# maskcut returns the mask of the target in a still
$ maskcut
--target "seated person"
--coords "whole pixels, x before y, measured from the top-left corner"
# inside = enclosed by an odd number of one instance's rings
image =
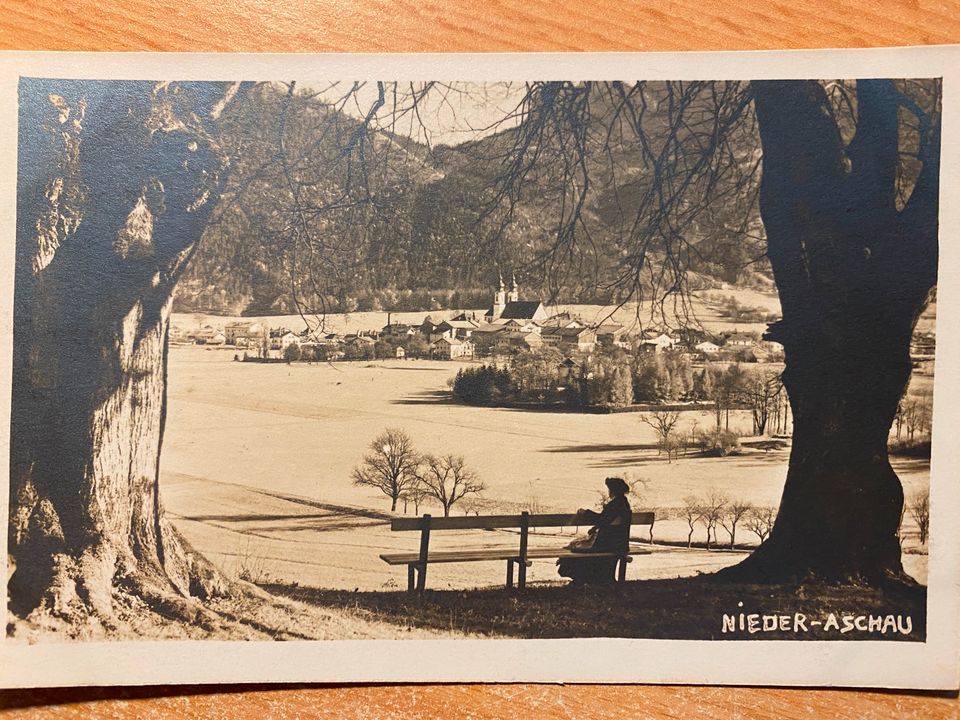
[[[568,548],[575,552],[584,553],[584,558],[561,558],[557,561],[559,574],[572,580],[574,584],[603,584],[615,582],[616,557],[594,558],[585,557],[590,553],[613,552],[626,554],[628,550],[629,535],[632,517],[632,511],[627,498],[629,487],[623,479],[612,477],[605,480],[609,496],[599,513],[588,509],[578,509],[577,516],[594,525],[589,532],[587,537],[571,542]]]

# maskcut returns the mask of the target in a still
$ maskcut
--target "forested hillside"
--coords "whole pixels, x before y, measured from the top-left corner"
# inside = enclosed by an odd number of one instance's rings
[[[301,92],[288,94],[285,86],[263,84],[222,118],[234,160],[228,186],[176,295],[176,310],[235,314],[284,314],[298,311],[413,310],[484,306],[500,272],[508,279],[514,272],[525,293],[558,302],[616,302],[638,285],[657,282],[655,277],[639,277],[632,286],[621,278],[632,221],[653,180],[642,161],[643,146],[610,145],[610,128],[623,121],[605,108],[590,108],[596,124],[584,127],[579,148],[593,180],[576,198],[569,197],[570,149],[557,145],[545,122],[533,167],[510,165],[519,133],[511,127],[456,146],[428,145],[397,132],[361,130],[359,120],[323,99]],[[726,203],[695,214],[683,231],[691,285],[708,287],[719,282],[770,287],[755,193],[759,178],[754,137],[743,133],[742,175],[724,180],[732,186]],[[579,242],[561,257],[551,251],[559,235],[568,231],[574,202]],[[342,163],[344,148],[362,146],[356,162]],[[655,84],[644,89],[652,106],[661,101]],[[652,249],[649,266],[663,265]]]

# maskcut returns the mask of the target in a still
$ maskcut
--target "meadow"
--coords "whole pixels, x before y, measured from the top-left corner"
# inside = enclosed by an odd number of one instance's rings
[[[507,506],[570,512],[599,504],[604,476],[617,475],[640,481],[633,508],[662,510],[680,505],[685,496],[717,490],[757,505],[777,505],[782,489],[789,450],[750,450],[741,456],[724,458],[681,457],[670,464],[656,453],[654,432],[635,414],[590,415],[463,406],[448,399],[447,381],[462,364],[442,361],[396,361],[269,365],[234,362],[232,350],[187,346],[172,348],[169,367],[169,409],[160,469],[167,514],[195,547],[230,574],[259,582],[293,583],[344,590],[387,590],[405,585],[405,571],[380,562],[378,553],[416,549],[417,533],[390,533],[388,497],[351,483],[350,474],[375,436],[386,427],[402,427],[422,452],[461,454],[487,485],[486,496]],[[738,561],[745,553],[661,546],[631,565],[631,578],[671,578],[715,570]],[[501,562],[431,567],[429,586],[459,588],[495,585],[503,580]],[[506,531],[438,534],[433,547],[514,545],[517,537]],[[908,494],[928,483],[929,463],[901,459],[896,464]],[[675,519],[657,521],[654,539],[676,543],[687,538],[686,522]],[[551,561],[535,562],[529,577],[534,583],[558,580]],[[576,528],[534,536],[533,546],[564,544]],[[909,553],[904,561],[919,580],[926,581],[925,555]],[[713,415],[689,411],[683,422],[709,428]],[[732,416],[731,426],[748,432],[751,422],[745,413]],[[744,527],[738,533],[737,544],[752,541]],[[700,526],[693,539],[704,540]]]

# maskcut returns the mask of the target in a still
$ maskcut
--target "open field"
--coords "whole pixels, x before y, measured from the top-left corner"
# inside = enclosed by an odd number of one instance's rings
[[[405,584],[405,569],[388,567],[378,557],[379,552],[415,550],[417,533],[390,533],[387,497],[351,484],[349,475],[370,442],[385,426],[403,427],[421,451],[462,453],[488,486],[487,497],[508,503],[565,511],[597,505],[605,476],[617,474],[646,480],[634,509],[674,507],[687,495],[716,489],[758,505],[778,504],[786,469],[787,450],[761,451],[726,459],[682,458],[670,464],[656,456],[653,431],[632,414],[588,415],[471,407],[448,402],[444,388],[459,364],[438,361],[273,365],[235,363],[231,351],[182,346],[171,351],[168,419],[161,464],[164,497],[168,514],[193,545],[228,572],[257,581],[270,580],[344,589],[387,589]],[[639,557],[630,568],[630,577],[668,578],[708,571],[736,562],[744,553],[660,548],[652,556]],[[501,583],[504,567],[500,562],[431,567],[428,584],[433,587],[470,587]],[[507,532],[437,533],[434,546],[516,544],[516,536]],[[913,460],[896,462],[908,493],[928,483],[928,463]],[[676,541],[687,538],[684,521],[657,521],[655,539]],[[552,562],[535,562],[529,577],[534,583],[557,580]],[[925,581],[925,555],[907,554],[905,562],[918,579]],[[533,546],[566,543],[573,528],[562,535],[536,535]],[[691,412],[684,421],[709,426],[711,415]],[[732,425],[749,429],[746,414],[732,417]],[[749,541],[749,533],[741,529],[737,542]]]

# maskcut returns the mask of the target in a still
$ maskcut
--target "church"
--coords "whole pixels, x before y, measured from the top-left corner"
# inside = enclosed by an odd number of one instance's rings
[[[485,313],[484,320],[488,323],[500,324],[509,320],[538,322],[549,318],[548,312],[540,300],[519,300],[519,288],[514,274],[509,293],[506,291],[501,274],[498,290],[495,292],[493,304]]]

